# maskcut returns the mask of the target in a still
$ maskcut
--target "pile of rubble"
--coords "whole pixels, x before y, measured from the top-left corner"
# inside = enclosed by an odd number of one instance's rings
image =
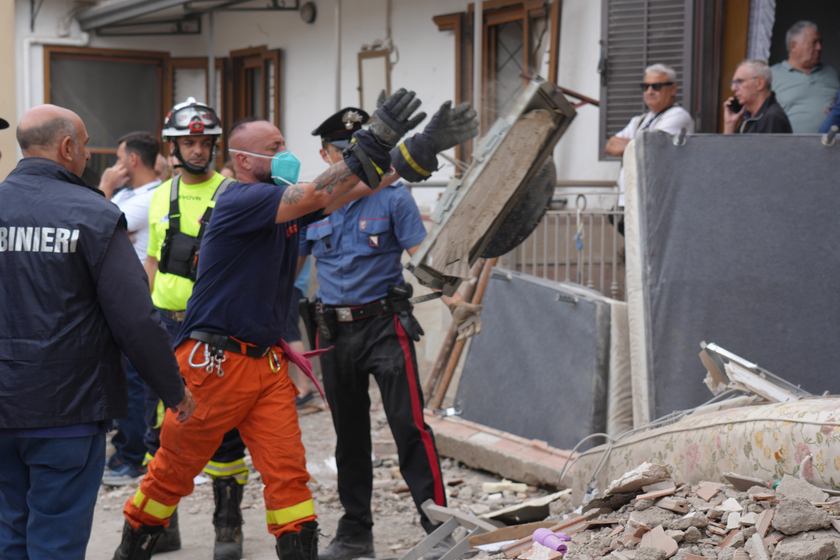
[[[567,550],[556,551],[534,542],[529,534],[520,540],[503,544],[500,554],[492,552],[492,545],[485,548],[492,559],[553,560],[561,557],[567,560],[603,558],[611,560],[706,560],[827,560],[840,553],[840,497],[832,499],[822,490],[801,479],[786,475],[774,490],[760,480],[736,475],[724,475],[732,484],[704,482],[694,486],[687,484],[677,485],[669,478],[666,466],[645,464],[613,483],[602,498],[593,500],[577,513],[548,527],[552,532],[570,536],[571,540],[563,544]],[[491,534],[471,538],[487,542],[493,540]],[[532,525],[546,527],[546,523]]]

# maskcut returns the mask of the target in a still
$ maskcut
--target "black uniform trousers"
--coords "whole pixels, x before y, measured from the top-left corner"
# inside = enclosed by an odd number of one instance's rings
[[[428,533],[436,527],[423,513],[421,506],[428,498],[442,506],[446,505],[439,460],[432,431],[423,418],[423,398],[418,376],[416,356],[413,342],[407,335],[394,313],[389,312],[348,323],[337,323],[337,334],[333,340],[318,340],[318,347],[335,347],[320,356],[324,387],[337,436],[336,453],[339,497],[345,512],[338,525],[337,535],[363,534],[372,531],[371,499],[373,478],[369,388],[369,375],[373,375],[379,387],[388,422],[397,446],[401,473],[410,490],[421,517],[421,524]]]

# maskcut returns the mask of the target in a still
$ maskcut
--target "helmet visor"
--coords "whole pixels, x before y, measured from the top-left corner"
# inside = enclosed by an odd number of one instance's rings
[[[198,107],[189,106],[181,109],[173,115],[172,120],[176,127],[188,127],[190,123],[197,119],[205,126],[209,127],[218,124],[217,116],[212,111]]]

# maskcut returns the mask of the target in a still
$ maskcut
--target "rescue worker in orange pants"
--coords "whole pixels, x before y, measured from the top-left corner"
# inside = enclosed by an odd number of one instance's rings
[[[280,560],[317,560],[317,522],[308,482],[294,398],[296,391],[286,372],[289,359],[306,370],[309,363],[281,340],[291,300],[298,254],[299,232],[328,213],[389,183],[381,178],[390,167],[390,149],[426,115],[411,116],[421,104],[410,91],[399,90],[375,113],[370,129],[357,132],[345,158],[310,183],[296,184],[300,162],[286,149],[282,133],[269,122],[249,119],[234,126],[228,138],[238,180],[220,193],[202,244],[197,278],[175,346],[181,372],[196,398],[196,412],[191,423],[177,425],[168,412],[162,425],[161,446],[135,496],[127,501],[122,540],[114,556],[119,560],[148,560],[155,542],[181,498],[193,490],[193,477],[200,472],[228,431],[237,426],[266,485],[265,494],[268,529],[277,539],[276,550]]]
[[[150,233],[145,267],[152,292],[152,299],[173,341],[177,339],[195,281],[196,261],[206,227],[215,205],[216,193],[228,180],[213,169],[214,149],[223,132],[220,119],[212,107],[188,97],[186,102],[176,104],[169,112],[164,122],[162,137],[167,141],[179,176],[160,185],[155,192],[149,208]],[[242,516],[240,508],[244,487],[248,478],[248,468],[245,462],[245,447],[237,430],[232,429],[203,470],[212,480],[214,503],[213,525],[215,530],[214,560],[239,560],[242,556]],[[159,435],[165,411],[154,392],[146,388],[146,422],[148,428],[144,437],[147,450],[144,466],[150,462],[160,446]],[[177,510],[172,516],[168,527],[156,542],[153,554],[181,549],[181,542]]]

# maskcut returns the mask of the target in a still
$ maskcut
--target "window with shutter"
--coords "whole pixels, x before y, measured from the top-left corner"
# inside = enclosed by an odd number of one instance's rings
[[[602,0],[602,39],[600,135],[599,153],[602,159],[612,159],[604,153],[607,140],[625,127],[631,118],[647,111],[638,85],[643,79],[644,69],[651,64],[662,63],[673,67],[677,75],[678,89],[676,103],[684,107],[693,114],[691,99],[692,85],[692,14],[693,0]]]
[[[498,117],[506,115],[527,82],[522,73],[539,74],[556,84],[558,59],[561,4],[559,0],[550,3],[542,0],[483,0],[483,28],[481,112],[482,131],[486,132]],[[473,55],[473,3],[466,12],[436,16],[434,20],[440,31],[455,31],[455,104],[473,99],[473,77],[472,73]],[[469,161],[470,152],[468,143],[455,148],[456,159]]]

